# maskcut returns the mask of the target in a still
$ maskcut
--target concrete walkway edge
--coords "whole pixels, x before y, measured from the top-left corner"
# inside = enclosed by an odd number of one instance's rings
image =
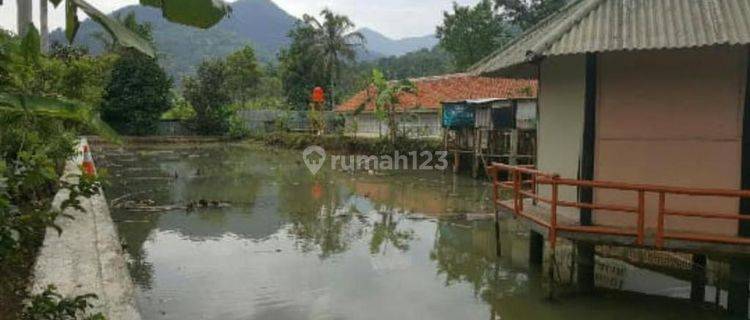
[[[100,312],[110,320],[141,320],[136,304],[134,285],[130,277],[123,251],[104,195],[100,194],[87,199],[80,198],[83,211],[70,208],[63,213],[73,216],[74,220],[60,216],[55,222],[63,229],[62,235],[52,228],[47,228],[44,242],[34,267],[33,275],[32,294],[40,293],[50,284],[55,285],[62,296],[71,297],[92,293],[96,294],[99,298],[95,303],[94,313]],[[75,181],[81,173],[82,156],[78,156],[66,163],[63,180]],[[52,207],[59,210],[61,202],[68,197],[68,190],[60,190],[55,196]],[[89,143],[82,139],[78,150]]]

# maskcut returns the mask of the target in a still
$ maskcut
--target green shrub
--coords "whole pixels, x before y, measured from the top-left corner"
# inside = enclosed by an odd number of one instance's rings
[[[49,285],[41,294],[35,295],[31,298],[30,302],[23,311],[21,318],[23,320],[102,320],[107,319],[100,313],[90,314],[89,310],[94,307],[91,301],[99,298],[93,294],[82,295],[70,298],[64,297],[58,293],[54,285]]]
[[[159,120],[163,113],[171,108],[170,93],[172,81],[158,64],[156,60],[140,53],[134,52],[124,52],[114,65],[112,73],[112,78],[107,87],[101,110],[103,119],[120,133],[136,135],[145,135],[157,133]]]

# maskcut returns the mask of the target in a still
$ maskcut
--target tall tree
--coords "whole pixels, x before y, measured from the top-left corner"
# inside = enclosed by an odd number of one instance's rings
[[[233,100],[243,106],[256,94],[261,79],[262,73],[259,68],[254,49],[250,46],[246,46],[241,49],[231,54],[226,58],[226,62],[228,70],[227,81],[228,88]]]
[[[115,64],[112,71],[111,80],[107,87],[101,109],[103,119],[120,133],[136,135],[144,135],[156,133],[158,123],[162,114],[171,108],[170,101],[170,90],[172,82],[165,72],[158,64],[156,59],[130,49],[121,51],[120,57]]]
[[[329,97],[329,108],[333,109],[337,101],[336,90],[336,82],[340,76],[341,68],[343,64],[355,62],[356,58],[357,49],[364,46],[366,39],[360,32],[354,31],[356,26],[347,16],[337,14],[327,9],[323,9],[320,14],[323,18],[322,22],[312,16],[308,15],[303,15],[303,21],[314,30],[312,44],[320,58],[325,71],[329,76],[329,83],[328,87]]]
[[[514,35],[509,25],[503,21],[501,16],[495,13],[491,0],[483,0],[474,7],[461,6],[454,2],[452,13],[444,12],[444,20],[442,25],[437,27],[437,36],[440,41],[440,46],[452,55],[457,68],[462,70],[472,65],[509,41]]]
[[[231,97],[228,89],[226,85],[228,74],[227,66],[225,61],[220,59],[207,60],[200,64],[194,77],[188,77],[183,80],[183,94],[185,98],[194,108],[196,115],[194,119],[194,126],[200,133],[207,134],[223,134],[227,132],[229,125],[230,112],[227,107],[231,102]]]
[[[504,17],[510,22],[524,30],[528,29],[558,10],[566,4],[569,0],[495,0],[495,9],[500,9]]]
[[[303,23],[299,23],[290,31],[288,35],[291,40],[290,46],[282,50],[279,55],[279,72],[282,84],[282,87],[288,103],[295,109],[301,110],[307,107],[311,91],[317,86],[325,87],[329,80],[329,75],[319,65],[319,56],[312,44],[312,40],[316,31],[309,25]]]

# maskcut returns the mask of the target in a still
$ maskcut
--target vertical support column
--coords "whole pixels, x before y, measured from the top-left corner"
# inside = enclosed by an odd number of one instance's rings
[[[692,260],[693,262],[692,267],[691,286],[690,297],[691,301],[697,303],[701,303],[705,301],[705,289],[707,281],[706,273],[707,259],[706,255],[700,254],[693,254]]]
[[[460,159],[461,155],[460,152],[456,151],[454,151],[453,156],[453,171],[454,173],[458,173],[459,172],[460,164]]]
[[[595,152],[597,84],[597,57],[595,53],[586,54],[584,117],[584,124],[580,170],[579,175],[582,180],[594,180]],[[579,289],[584,292],[588,292],[593,291],[595,284],[594,274],[595,262],[595,245],[592,243],[579,243],[577,246],[577,281]],[[593,203],[593,188],[579,187],[578,194],[579,201],[582,203]],[[592,209],[580,209],[580,225],[592,225]]]
[[[530,231],[529,244],[529,262],[530,266],[540,266],[543,264],[544,250],[544,239],[542,235],[532,230]]]
[[[730,314],[746,318],[748,314],[748,303],[750,287],[750,260],[737,258],[730,261],[730,279],[728,291],[728,310]],[[750,189],[750,54],[748,54],[746,60],[745,97],[743,123],[741,161],[741,188],[745,190]],[[738,235],[744,237],[750,237],[750,221],[743,220],[739,222]],[[740,214],[750,214],[750,199],[744,198],[740,200],[739,210]]]
[[[44,54],[48,54],[50,49],[49,42],[48,12],[48,0],[40,0],[40,9],[39,13],[40,19],[40,30],[41,52]]]
[[[474,147],[472,167],[472,177],[476,179],[478,177],[479,173],[479,156],[481,152],[481,134],[480,129],[475,129],[474,134]]]
[[[510,141],[509,160],[509,164],[512,165],[517,165],[518,163],[518,142],[519,138],[518,129],[515,128],[510,130]]]
[[[576,266],[577,268],[576,277],[578,290],[585,293],[589,293],[593,291],[595,287],[595,245],[591,243],[582,242],[577,244]]]
[[[32,7],[33,8],[32,0],[23,0],[21,1],[16,1],[17,9],[17,31],[19,36],[21,37],[25,36],[30,24],[32,23],[33,15]]]

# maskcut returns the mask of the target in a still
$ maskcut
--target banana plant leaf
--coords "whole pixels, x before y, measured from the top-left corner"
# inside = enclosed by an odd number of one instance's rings
[[[112,37],[116,41],[122,46],[133,48],[151,57],[155,57],[155,51],[151,44],[145,39],[139,36],[135,33],[131,31],[114,19],[108,16],[84,0],[67,0],[66,5],[66,35],[69,42],[72,42],[77,32],[79,24],[78,18],[76,13],[77,9],[81,9],[93,20],[101,25]]]
[[[59,119],[74,121],[86,126],[94,132],[111,141],[116,142],[120,141],[119,135],[94,112],[91,108],[80,102],[65,99],[39,96],[30,96],[12,95],[4,93],[0,93],[0,113],[18,113],[29,112],[35,115]]]
[[[190,26],[202,28],[206,29],[214,25],[231,13],[231,7],[222,0],[139,0],[142,5],[160,8],[164,17],[170,21]]]

